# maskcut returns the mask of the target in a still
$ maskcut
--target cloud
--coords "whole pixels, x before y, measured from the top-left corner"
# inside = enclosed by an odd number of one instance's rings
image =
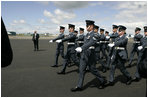
[[[90,6],[94,6],[103,5],[103,2],[93,2],[95,3],[90,3]]]
[[[44,10],[43,14],[45,15],[43,16],[49,17],[53,17],[53,16],[49,11],[45,10]]]
[[[119,2],[116,7],[116,10],[118,10],[118,12],[114,17],[116,21],[112,24],[120,24],[124,25],[128,28],[127,31],[128,33],[133,34],[134,34],[134,30],[136,27],[140,27],[143,28],[143,26],[147,24],[147,2],[140,1],[139,3],[139,1],[135,2],[131,1],[133,2],[128,1],[130,2]]]
[[[47,5],[45,6],[49,5],[49,1],[35,1],[38,3],[43,5]]]
[[[61,24],[63,21],[75,18],[76,16],[74,13],[70,12],[65,12],[59,9],[55,9],[54,12],[55,13],[52,13],[46,10],[45,9],[43,13],[44,15],[44,16],[48,17],[53,23],[57,24]]]
[[[42,19],[37,20],[40,22],[38,23],[44,24],[46,22],[44,21],[46,20]]]
[[[19,20],[13,20],[13,22],[9,25],[14,25],[21,24],[25,24],[27,22],[25,20],[21,19]]]
[[[71,10],[80,8],[87,7],[89,4],[89,2],[85,1],[61,1],[63,2],[57,1],[53,1],[54,5],[62,9],[67,10]]]

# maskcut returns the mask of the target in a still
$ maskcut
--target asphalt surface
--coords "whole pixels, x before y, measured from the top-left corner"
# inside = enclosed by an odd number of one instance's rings
[[[33,42],[29,39],[17,39],[11,39],[11,44],[13,51],[13,61],[11,65],[5,68],[1,68],[1,96],[4,97],[92,97],[120,97],[141,97],[146,96],[146,91],[147,87],[146,82],[147,84],[146,79],[142,79],[138,82],[134,82],[130,85],[126,85],[125,83],[126,79],[122,74],[119,69],[116,69],[115,78],[115,85],[113,86],[108,86],[103,89],[98,89],[99,82],[91,73],[87,72],[85,76],[84,85],[84,90],[80,92],[71,92],[70,90],[71,88],[76,86],[78,79],[77,67],[75,66],[68,67],[65,75],[57,75],[57,72],[61,70],[62,66],[61,65],[63,61],[60,56],[59,63],[59,67],[55,68],[49,67],[54,64],[54,60],[56,45],[56,43],[48,43],[48,40],[40,40],[39,44],[40,48],[40,51],[33,51]],[[135,72],[136,67],[136,63],[137,59],[135,59],[131,68],[127,68],[127,69],[133,77]],[[109,71],[105,73],[100,72],[102,75],[107,77],[107,80],[109,75]],[[129,53],[130,53],[132,45],[129,43],[128,47]],[[100,64],[96,64],[97,68],[100,69]],[[126,65],[127,67],[127,62]]]

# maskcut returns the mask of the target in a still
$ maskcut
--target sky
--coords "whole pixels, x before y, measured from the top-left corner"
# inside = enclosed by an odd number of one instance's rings
[[[125,31],[129,34],[134,34],[134,29],[139,26],[142,30],[143,33],[143,27],[148,24],[147,23],[147,1],[1,1],[1,14],[6,27],[7,31],[14,31],[17,33],[33,33],[36,29],[39,34],[43,33],[58,34],[59,32],[59,26],[65,26],[66,28],[65,33],[68,33],[68,24],[73,24],[76,26],[76,30],[79,30],[80,27],[85,28],[85,33],[86,31],[86,25],[85,20],[94,20],[96,25],[97,25],[101,28],[103,28],[107,31],[112,32],[112,26],[113,24],[118,25],[123,25],[127,27],[127,31]]]

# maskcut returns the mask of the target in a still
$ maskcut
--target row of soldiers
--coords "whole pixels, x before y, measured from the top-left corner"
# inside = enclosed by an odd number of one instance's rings
[[[61,26],[60,27],[60,33],[58,37],[54,39],[49,41],[50,43],[55,42],[57,42],[56,54],[55,63],[56,64],[51,67],[58,67],[58,58],[60,53],[63,59],[63,67],[61,71],[57,73],[60,74],[65,74],[66,68],[71,61],[76,65],[78,66],[79,70],[79,78],[77,86],[71,89],[71,91],[81,91],[83,88],[83,84],[85,72],[88,70],[94,75],[95,75],[100,82],[100,86],[99,87],[100,89],[104,88],[105,85],[114,85],[114,75],[116,67],[118,67],[123,74],[127,79],[126,85],[130,85],[133,80],[139,80],[143,74],[145,78],[147,73],[146,71],[147,65],[147,28],[145,25],[144,30],[145,37],[143,37],[140,33],[141,29],[137,27],[135,30],[135,34],[134,41],[129,63],[129,67],[131,67],[131,65],[135,51],[136,52],[138,53],[138,59],[136,71],[135,76],[133,79],[130,74],[126,69],[125,65],[125,61],[126,63],[128,57],[127,48],[128,39],[126,35],[126,27],[122,25],[116,26],[118,25],[113,25],[113,33],[109,35],[109,33],[107,30],[104,35],[104,29],[100,28],[100,35],[98,32],[99,30],[99,26],[95,25],[95,21],[90,20],[86,20],[86,29],[88,33],[84,36],[84,29],[80,27],[80,34],[77,38],[78,31],[75,31],[75,25],[71,24],[67,24],[69,25],[69,35],[65,37],[64,33],[65,27]],[[108,83],[107,80],[101,75],[100,75],[99,71],[96,67],[97,62],[101,64],[103,69],[102,70],[103,72],[107,72],[105,71],[110,68],[110,73]],[[64,42],[66,42],[67,40],[67,50],[65,56],[64,53]],[[106,65],[103,61],[100,56],[101,52],[104,57],[105,55]],[[107,50],[108,54],[107,56],[106,52]]]

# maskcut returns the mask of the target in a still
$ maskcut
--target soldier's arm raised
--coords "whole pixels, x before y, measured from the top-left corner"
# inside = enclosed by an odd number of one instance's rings
[[[64,35],[60,36],[59,36],[52,40],[54,41],[64,38]]]
[[[76,37],[77,36],[73,34],[72,36],[69,36],[63,39],[62,38],[62,42],[67,41],[71,39],[75,39]]]

